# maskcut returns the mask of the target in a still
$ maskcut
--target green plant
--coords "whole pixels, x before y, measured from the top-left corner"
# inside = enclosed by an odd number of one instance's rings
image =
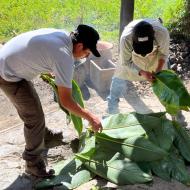
[[[73,189],[87,182],[94,177],[94,174],[92,173],[84,167],[83,163],[79,160],[74,158],[72,158],[68,160],[64,162],[64,161],[59,162],[54,169],[55,169],[55,174],[56,176],[50,180],[43,180],[43,181],[38,183],[35,187],[35,189],[43,189],[48,188],[48,189],[55,186],[61,186],[63,190],[64,189]]]
[[[81,136],[81,143],[80,151],[75,155],[75,159],[80,161],[85,168],[92,173],[108,180],[114,183],[121,185],[141,183],[152,181],[153,178],[152,173],[166,180],[175,179],[187,185],[190,185],[190,177],[186,169],[184,159],[189,160],[189,154],[188,154],[190,138],[188,134],[185,130],[181,131],[183,129],[178,125],[176,128],[176,124],[166,118],[164,113],[141,114],[135,113],[113,115],[103,120],[103,132],[94,134],[92,132],[88,131]],[[124,135],[115,135],[115,133],[119,134],[123,134],[123,128],[129,132],[129,134],[125,133]],[[51,184],[53,179],[45,180],[46,185]],[[137,126],[142,129],[138,130],[134,131],[134,126]],[[66,169],[62,168],[63,172]],[[65,181],[62,178],[62,183]]]
[[[118,43],[119,27],[120,1],[110,0],[108,4],[106,0],[72,0],[74,1],[66,0],[42,0],[44,1],[34,0],[30,1],[26,0],[1,0],[0,7],[0,42],[4,42],[20,33],[31,30],[46,27],[50,27],[63,28],[71,32],[79,23],[89,24],[95,27],[100,33],[101,39],[114,41]],[[134,17],[135,19],[142,18],[155,18],[162,17],[164,24],[173,33],[183,33],[187,34],[189,30],[187,26],[189,22],[189,5],[188,1],[178,0],[148,0],[144,1],[140,0],[135,0],[135,8]]]
[[[54,77],[52,75],[48,74],[42,74],[41,77],[42,79],[50,85],[51,85],[55,93],[56,97],[56,98],[61,109],[67,114],[68,120],[72,120],[73,123],[75,128],[78,133],[79,137],[81,134],[83,129],[83,125],[82,120],[80,117],[76,116],[75,115],[71,113],[62,106],[60,101],[59,98],[57,86],[56,86]],[[72,94],[73,98],[80,106],[84,107],[83,99],[82,94],[80,90],[80,88],[77,83],[73,80],[72,81]]]
[[[148,0],[144,1],[136,0],[135,3],[135,18],[162,18],[164,25],[168,27],[169,26],[173,23],[177,21],[178,22],[180,17],[182,16],[185,11],[185,1],[181,0]]]
[[[164,70],[156,74],[155,75],[155,80],[152,85],[154,93],[155,93],[160,101],[165,107],[167,112],[172,115],[176,115],[180,110],[183,110],[188,111],[190,107],[190,96],[183,83],[175,73],[174,71],[170,70]]]
[[[190,1],[186,0],[183,1],[181,0],[182,1],[180,5],[179,3],[176,5],[179,9],[179,11],[175,13],[175,17],[174,15],[173,18],[169,24],[168,22],[168,27],[170,31],[172,37],[181,37],[190,38],[190,5]]]
[[[67,183],[67,188],[71,189],[85,182],[81,176],[77,182],[75,176],[84,175],[88,181],[95,175],[100,176],[114,183],[121,185],[140,183],[145,183],[153,180],[152,173],[166,180],[175,179],[187,185],[190,185],[190,177],[186,169],[184,159],[190,163],[190,156],[189,152],[190,146],[190,134],[186,131],[175,121],[170,121],[165,117],[166,112],[143,114],[133,112],[128,114],[118,114],[107,117],[102,122],[103,129],[102,133],[93,133],[92,131],[88,130],[80,135],[80,146],[79,151],[71,162],[76,164],[75,172],[73,174],[72,165],[61,165],[63,173],[57,173],[56,177],[50,180],[45,180],[36,186],[42,188],[54,185],[55,186],[62,184],[64,187]],[[169,113],[173,114],[182,109],[188,110],[190,97],[182,83],[175,73],[169,70],[159,72],[155,75],[156,79],[153,84],[154,91]],[[69,178],[69,181],[66,173],[70,172],[70,169],[73,177]],[[79,97],[80,91],[74,91],[76,97]],[[76,123],[76,129],[78,129],[78,123]],[[53,86],[56,91],[54,82]],[[82,99],[76,100],[79,102]],[[81,163],[78,166],[77,162]]]

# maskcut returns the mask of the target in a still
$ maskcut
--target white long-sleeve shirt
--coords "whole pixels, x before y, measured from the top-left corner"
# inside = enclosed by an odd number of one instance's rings
[[[160,59],[164,59],[165,63],[164,68],[167,68],[167,60],[169,53],[169,41],[170,39],[168,30],[162,25],[158,19],[138,19],[140,20],[135,20],[129,23],[125,28],[121,36],[120,41],[120,46],[119,61],[118,66],[115,73],[115,77],[117,77],[126,80],[134,81],[138,81],[145,80],[142,76],[139,76],[139,71],[142,70],[151,72],[156,70],[156,69],[158,65],[158,60]],[[138,54],[137,54],[133,51],[132,42],[132,31],[135,25],[141,21],[145,21],[149,23],[153,26],[153,30],[155,31],[154,40],[154,48],[152,52],[144,57]]]

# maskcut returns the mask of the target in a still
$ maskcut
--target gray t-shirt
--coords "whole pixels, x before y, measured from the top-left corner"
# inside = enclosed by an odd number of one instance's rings
[[[62,30],[54,29],[40,29],[21,34],[7,42],[0,50],[0,76],[4,79],[8,81],[15,82],[24,79],[28,81],[32,79],[38,75],[42,73],[52,72],[55,76],[55,81],[57,85],[62,86],[69,88],[72,88],[73,66],[74,60],[72,52],[73,48],[72,42],[69,34]]]

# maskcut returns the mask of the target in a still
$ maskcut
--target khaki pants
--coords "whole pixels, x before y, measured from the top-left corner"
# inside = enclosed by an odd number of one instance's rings
[[[40,156],[41,152],[43,151],[44,143],[44,142],[45,120],[44,115],[40,101],[35,89],[34,88],[32,83],[28,81],[24,80],[22,80],[18,82],[10,82],[6,81],[0,77],[0,87],[4,92],[13,104],[17,110],[18,113],[21,119],[23,120],[24,124],[24,132],[25,140],[26,144],[24,153],[23,154],[23,159],[32,161],[33,160]]]

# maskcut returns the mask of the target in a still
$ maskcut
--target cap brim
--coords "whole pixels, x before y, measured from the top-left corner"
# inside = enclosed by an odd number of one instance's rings
[[[139,43],[133,42],[133,48],[135,52],[135,53],[139,54],[144,55],[151,53],[153,50],[153,42],[151,41],[147,41],[149,42],[143,42]]]
[[[100,53],[96,50],[98,49],[90,49],[93,55],[97,57],[101,57]]]

